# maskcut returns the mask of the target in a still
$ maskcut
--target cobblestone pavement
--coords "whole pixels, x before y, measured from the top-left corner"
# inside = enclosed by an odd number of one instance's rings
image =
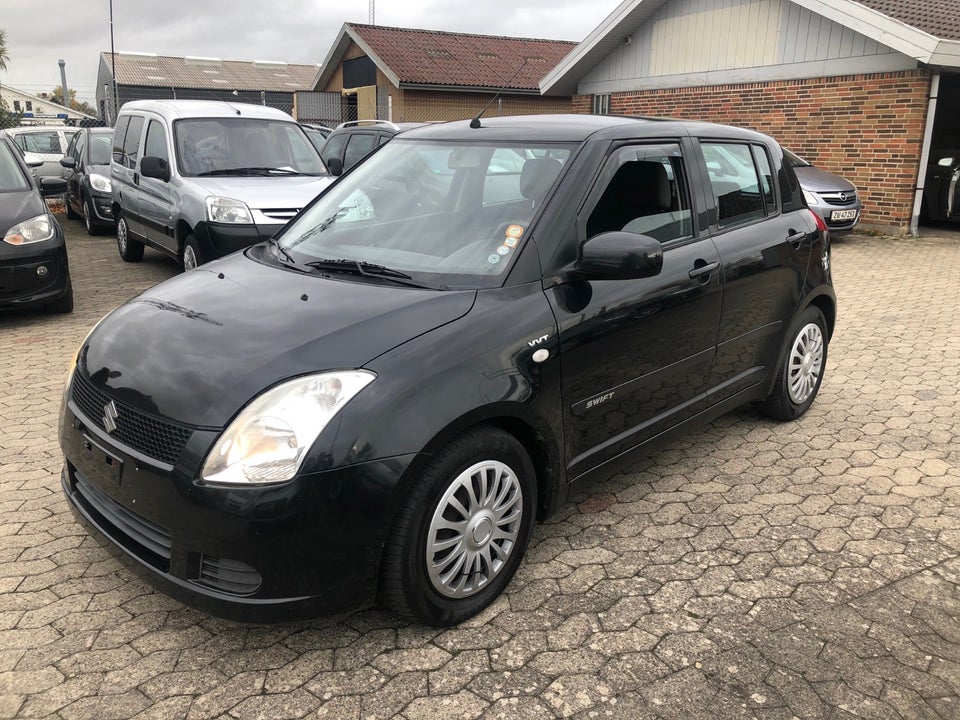
[[[820,398],[805,418],[793,424],[773,424],[745,408],[590,491],[535,531],[531,550],[509,590],[486,613],[461,627],[442,631],[410,625],[376,609],[292,626],[244,626],[205,616],[156,593],[125,570],[76,525],[61,495],[55,421],[67,360],[89,327],[111,307],[176,272],[174,266],[150,251],[140,265],[123,265],[110,238],[88,238],[67,220],[78,309],[68,317],[20,313],[0,318],[0,717],[125,718],[478,718],[946,718],[960,718],[960,388],[960,238],[914,240],[859,236],[836,241],[833,262],[841,313]]]

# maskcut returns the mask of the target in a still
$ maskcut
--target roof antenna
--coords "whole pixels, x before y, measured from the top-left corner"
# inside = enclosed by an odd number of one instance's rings
[[[481,127],[480,119],[494,101],[496,101],[500,96],[505,88],[510,85],[527,63],[528,59],[524,58],[523,62],[517,69],[513,75],[504,86],[500,88],[494,96],[482,109],[476,116],[472,118],[469,124],[469,128],[476,129]]]

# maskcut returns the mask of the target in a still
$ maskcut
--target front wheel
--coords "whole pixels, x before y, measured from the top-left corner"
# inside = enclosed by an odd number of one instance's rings
[[[381,602],[400,614],[436,626],[451,626],[477,614],[501,593],[514,574],[529,542],[537,500],[535,470],[523,446],[513,436],[492,427],[479,427],[458,438],[435,457],[405,495],[383,553],[379,592]]]
[[[757,405],[760,412],[773,419],[785,421],[796,419],[805,413],[813,403],[821,385],[827,358],[828,331],[822,311],[817,306],[810,306],[798,318],[787,337],[787,343],[782,352],[775,385],[771,394]]]
[[[182,254],[182,266],[184,271],[189,271],[194,269],[203,264],[204,260],[197,242],[194,235],[190,235],[185,238]]]
[[[144,245],[130,237],[128,227],[124,217],[121,215],[117,222],[117,226],[116,230],[118,250],[121,258],[126,262],[138,262],[143,259],[144,249]]]

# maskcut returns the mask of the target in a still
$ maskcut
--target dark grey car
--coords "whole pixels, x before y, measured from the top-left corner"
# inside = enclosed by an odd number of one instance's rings
[[[805,160],[785,149],[784,156],[794,169],[798,178],[808,206],[822,218],[832,232],[850,231],[859,222],[862,205],[856,186],[844,178],[817,168]]]

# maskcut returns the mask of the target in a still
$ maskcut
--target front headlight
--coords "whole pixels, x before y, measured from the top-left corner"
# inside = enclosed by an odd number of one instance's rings
[[[802,190],[804,198],[808,205],[816,205],[820,204],[820,200],[817,195],[807,190]]]
[[[238,224],[242,223],[249,224],[253,223],[252,215],[247,205],[240,201],[228,198],[209,196],[205,200],[207,220],[211,222]]]
[[[53,238],[55,233],[55,220],[48,214],[42,214],[13,226],[8,230],[3,239],[7,243],[13,245],[22,245],[45,241]]]
[[[262,394],[243,410],[220,437],[207,457],[201,473],[203,481],[217,484],[252,485],[283,482],[295,477],[307,452],[321,432],[342,407],[377,376],[363,369],[315,374],[286,382]]]
[[[92,188],[97,191],[108,193],[112,192],[111,180],[105,176],[95,173],[91,173],[89,176],[89,181]]]

